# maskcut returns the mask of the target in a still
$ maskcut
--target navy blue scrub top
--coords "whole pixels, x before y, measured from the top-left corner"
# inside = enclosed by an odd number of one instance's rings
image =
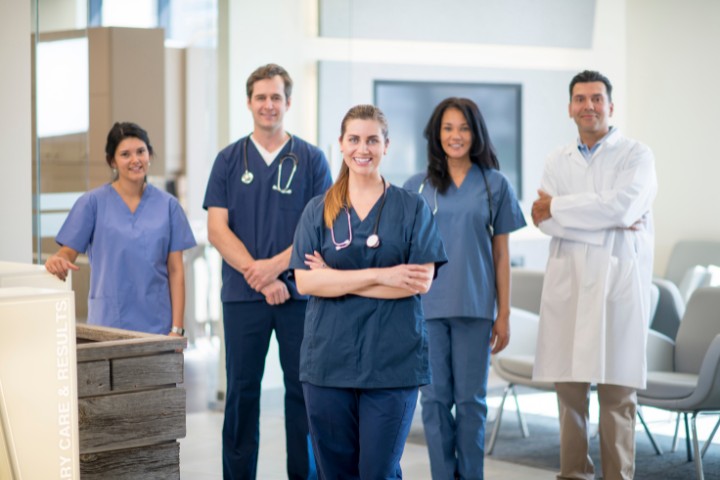
[[[427,335],[420,295],[391,300],[377,299],[348,294],[337,298],[322,298],[311,296],[306,311],[304,338],[301,349],[300,380],[319,386],[343,388],[397,388],[424,385],[430,382]],[[329,267],[342,270],[387,267],[408,263],[417,264],[435,263],[436,270],[448,260],[431,212],[420,196],[394,186],[389,186],[378,229],[381,245],[375,249],[366,246],[366,240],[373,232],[381,201],[377,202],[362,222],[351,208],[352,242],[347,248],[337,251],[323,220],[324,197],[313,198],[305,210],[296,231],[290,269],[307,269],[304,256],[318,250]],[[347,239],[349,234],[346,212],[342,209],[334,223],[335,240],[339,243]]]
[[[436,191],[424,174],[418,174],[410,178],[404,185],[410,191],[417,192],[424,181],[422,195],[432,210],[436,209],[435,218],[449,258],[447,266],[442,269],[428,294],[422,298],[427,319],[461,317],[495,319],[497,310],[495,269],[492,251],[492,242],[487,228],[490,218],[487,188],[479,166],[473,164],[460,188],[451,183],[445,194],[436,196]],[[485,174],[492,194],[493,208],[492,224],[496,235],[507,234],[525,226],[526,222],[511,184],[501,172],[495,169],[486,169]]]
[[[271,189],[276,184],[281,162],[285,158],[281,168],[282,178],[280,184],[284,189],[291,174],[293,161],[284,156],[290,152],[291,141],[287,143],[268,167],[252,142],[244,137],[220,151],[213,166],[208,183],[203,208],[216,207],[228,209],[229,228],[243,243],[252,257],[256,259],[267,259],[283,251],[291,245],[296,227],[305,206],[311,198],[324,193],[332,183],[329,167],[323,151],[295,136],[293,152],[299,159],[297,170],[290,186],[292,194],[284,194]],[[223,261],[221,298],[223,302],[252,301],[264,300],[265,296],[249,287],[242,274]],[[255,178],[249,185],[240,181],[245,169],[243,150],[247,141],[248,168]],[[307,299],[297,292],[294,282],[288,278],[288,271],[280,277],[288,286],[291,296],[296,299]]]

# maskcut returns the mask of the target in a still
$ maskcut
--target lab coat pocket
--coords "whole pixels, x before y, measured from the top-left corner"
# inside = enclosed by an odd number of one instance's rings
[[[549,257],[546,272],[544,276],[543,285],[542,297],[554,301],[565,301],[570,298],[572,291],[571,266],[571,262],[569,258]]]
[[[611,255],[606,279],[607,291],[607,299],[611,302],[623,301],[625,299],[631,299],[637,289],[634,281],[635,277],[634,273],[636,269],[637,262],[634,258],[622,259]]]
[[[571,303],[573,297],[572,264],[571,259],[567,258],[553,257],[549,257],[546,272],[544,277],[542,294],[541,317],[546,321],[552,322],[567,317],[569,311],[574,308]]]

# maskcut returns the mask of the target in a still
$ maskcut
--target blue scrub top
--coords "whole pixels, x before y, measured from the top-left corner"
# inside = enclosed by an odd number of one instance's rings
[[[426,183],[421,194],[431,209],[435,209],[437,197],[437,210],[435,218],[449,258],[447,266],[442,269],[428,294],[422,298],[427,319],[437,318],[464,317],[495,319],[497,311],[495,273],[491,240],[487,227],[489,220],[489,207],[486,184],[479,166],[473,164],[459,189],[452,182],[445,194],[435,196],[436,189],[426,179],[426,174],[418,174],[412,177],[403,186],[413,192],[418,192],[422,183]],[[514,191],[506,177],[498,170],[486,169],[485,174],[492,193],[493,209],[493,224],[495,234],[506,234],[523,227],[526,223]]]
[[[394,300],[375,299],[353,295],[345,295],[337,298],[322,298],[311,296],[306,311],[304,337],[301,349],[300,380],[319,386],[346,388],[398,388],[422,385],[430,382],[427,336],[420,295]],[[436,270],[448,260],[430,210],[418,195],[390,185],[377,229],[381,244],[375,249],[366,246],[366,240],[373,232],[380,205],[380,199],[362,222],[351,208],[352,243],[346,248],[337,251],[332,240],[331,231],[325,227],[323,219],[324,197],[314,198],[305,209],[296,232],[290,265],[291,269],[307,269],[304,255],[318,250],[329,267],[344,270],[384,267],[410,263],[415,264],[436,263]],[[334,223],[335,240],[339,243],[347,239],[349,234],[346,214],[343,209]]]
[[[281,163],[281,187],[285,187],[291,173],[293,162],[287,156],[292,142],[288,142],[268,167],[251,140],[245,137],[223,149],[218,155],[213,166],[208,183],[203,208],[218,207],[228,209],[229,228],[243,243],[252,257],[256,259],[267,259],[287,249],[293,241],[293,236],[304,207],[310,199],[325,192],[333,182],[323,151],[294,136],[293,152],[298,158],[298,167],[290,185],[291,194],[283,194],[271,188],[276,185]],[[254,301],[264,300],[265,296],[249,287],[242,274],[223,260],[221,298],[223,302]],[[297,292],[294,282],[288,278],[290,272],[286,272],[280,277],[288,286],[291,296],[296,299],[307,299]],[[255,178],[250,184],[245,184],[240,180],[245,171],[244,150],[247,141],[248,168]]]
[[[88,306],[88,323],[150,333],[166,334],[171,330],[172,320],[167,262],[169,253],[187,249],[196,245],[189,223],[176,198],[150,185],[146,187],[134,215],[110,183],[81,195],[74,205],[55,239],[58,244],[88,254],[91,270]]]

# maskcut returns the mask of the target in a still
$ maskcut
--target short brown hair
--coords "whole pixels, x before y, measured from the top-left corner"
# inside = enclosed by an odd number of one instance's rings
[[[246,84],[246,90],[248,99],[252,98],[254,83],[261,80],[270,79],[276,76],[280,76],[283,81],[286,100],[291,97],[293,82],[287,71],[282,67],[276,64],[271,63],[257,68],[248,78]]]

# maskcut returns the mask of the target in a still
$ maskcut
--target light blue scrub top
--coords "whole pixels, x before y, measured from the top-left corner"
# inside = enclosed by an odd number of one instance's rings
[[[285,195],[273,189],[277,182],[278,175],[282,172],[281,187],[285,188],[290,177],[293,162],[286,156],[290,152],[291,142],[287,142],[270,165],[266,164],[254,144],[245,137],[228,146],[217,155],[208,182],[203,208],[218,207],[228,209],[228,223],[231,230],[243,243],[252,257],[256,259],[266,259],[276,255],[290,246],[303,209],[310,199],[325,192],[333,184],[328,164],[322,151],[294,135],[293,153],[298,159],[298,167],[289,187],[293,192]],[[245,280],[244,276],[223,260],[221,298],[223,302],[265,301],[264,295],[252,289]],[[292,299],[306,300],[305,296],[299,294],[287,270],[279,278],[287,284]],[[241,179],[245,171],[244,151],[247,142],[248,170],[255,176],[250,184],[243,183]]]
[[[172,321],[167,263],[169,253],[194,247],[196,243],[187,219],[177,200],[170,195],[148,184],[134,215],[111,184],[106,184],[81,196],[74,205],[56,238],[58,244],[88,254],[91,270],[88,306],[88,323],[149,333],[166,334],[171,330]]]
[[[319,386],[342,388],[397,388],[423,385],[430,382],[427,336],[420,295],[394,300],[375,299],[353,295],[346,295],[336,298],[310,297],[306,311],[304,337],[301,349],[300,380]],[[304,211],[295,233],[290,269],[307,269],[304,256],[318,250],[329,267],[346,270],[393,266],[407,263],[418,264],[435,263],[436,270],[448,260],[430,210],[418,195],[390,185],[387,190],[387,197],[381,213],[378,231],[381,243],[378,248],[368,248],[365,241],[373,232],[381,201],[377,202],[363,222],[351,208],[352,243],[346,248],[337,251],[323,220],[324,198],[313,198]],[[335,240],[339,243],[349,238],[347,215],[343,209],[334,223]]]
[[[474,317],[494,320],[496,316],[496,283],[491,240],[487,226],[489,222],[489,207],[486,184],[479,166],[473,164],[459,189],[452,181],[446,193],[437,195],[437,211],[435,218],[449,258],[448,264],[440,271],[429,293],[422,297],[426,318]],[[486,169],[485,174],[492,193],[493,205],[493,225],[495,234],[506,234],[523,227],[526,223],[515,193],[506,177],[498,170]],[[425,173],[412,176],[403,187],[413,192],[418,192],[421,184],[425,182],[422,195],[431,209],[435,209],[435,189],[426,178]]]

